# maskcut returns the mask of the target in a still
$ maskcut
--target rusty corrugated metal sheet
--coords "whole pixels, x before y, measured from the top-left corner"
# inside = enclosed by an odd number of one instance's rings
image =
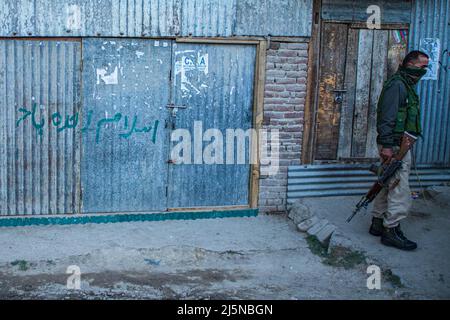
[[[48,41],[0,40],[0,194],[0,215],[75,213],[80,210],[80,174],[79,170],[80,152],[80,136],[70,128],[64,126],[69,123],[61,115],[74,115],[80,108],[80,89],[81,43],[74,41]],[[72,125],[74,119],[68,120]]]
[[[0,36],[99,36],[158,37],[163,36],[170,37],[191,35],[197,37],[244,35],[310,36],[311,26],[312,0],[161,0],[63,0],[59,1],[41,0],[1,0],[0,5]]]
[[[421,39],[428,38],[439,38],[441,47],[440,51],[438,80],[423,80],[419,83],[418,92],[421,100],[422,118],[423,130],[424,128],[423,138],[418,141],[416,148],[417,162],[425,164],[450,165],[450,63],[449,45],[450,27],[450,0],[438,0],[434,1],[424,0],[416,0],[413,8],[411,26],[410,49],[419,49]]]
[[[412,0],[322,0],[322,11],[321,15],[323,19],[328,20],[348,21],[357,22],[365,22],[370,15],[366,11],[369,6],[376,5],[380,7],[381,11],[381,19],[382,23],[409,23],[411,16],[411,8]]]

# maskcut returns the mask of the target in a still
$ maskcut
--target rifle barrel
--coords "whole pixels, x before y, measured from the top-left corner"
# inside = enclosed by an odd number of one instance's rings
[[[369,202],[368,199],[367,195],[365,196],[363,196],[357,204],[356,207],[351,216],[348,217],[347,222],[350,222],[353,218],[361,209],[361,208],[366,207],[368,202]]]
[[[357,213],[360,209],[362,207],[357,207],[353,212],[347,219],[347,221],[346,219],[347,223],[349,223]]]

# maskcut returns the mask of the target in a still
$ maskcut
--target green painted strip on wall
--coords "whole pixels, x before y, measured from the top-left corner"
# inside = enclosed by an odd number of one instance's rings
[[[241,209],[239,210],[206,211],[188,212],[175,212],[159,213],[137,214],[96,215],[78,215],[67,217],[57,216],[59,217],[29,217],[25,218],[21,217],[4,218],[0,218],[0,227],[32,226],[37,225],[64,225],[75,224],[98,223],[134,222],[141,221],[184,220],[207,219],[217,218],[236,217],[254,217],[258,215],[258,209]]]

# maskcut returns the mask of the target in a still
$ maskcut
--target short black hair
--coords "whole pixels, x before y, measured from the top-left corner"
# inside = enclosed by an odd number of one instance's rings
[[[402,63],[403,67],[406,67],[407,64],[413,61],[417,61],[421,55],[429,59],[429,56],[425,53],[421,51],[415,50],[410,52],[404,58]]]

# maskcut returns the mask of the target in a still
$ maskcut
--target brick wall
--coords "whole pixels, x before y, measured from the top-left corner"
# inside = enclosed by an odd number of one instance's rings
[[[278,129],[280,142],[279,153],[280,158],[279,163],[280,168],[278,174],[265,177],[261,175],[260,182],[259,207],[261,212],[281,212],[286,210],[287,174],[287,166],[300,164],[301,150],[303,132],[304,110],[306,92],[308,49],[308,43],[288,43],[272,42],[267,52],[265,93],[264,102],[264,112],[263,129]]]

